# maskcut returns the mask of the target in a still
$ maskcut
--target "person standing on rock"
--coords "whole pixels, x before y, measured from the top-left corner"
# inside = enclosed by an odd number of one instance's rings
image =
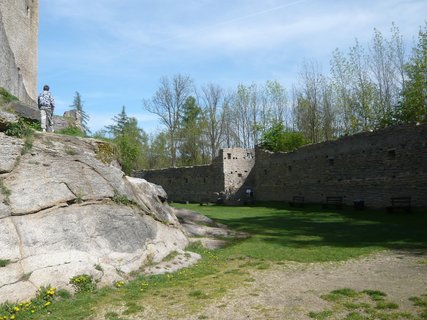
[[[42,93],[38,96],[38,107],[40,111],[42,132],[54,132],[53,123],[53,114],[55,106],[55,102],[53,97],[49,90],[50,90],[49,85],[44,85]]]

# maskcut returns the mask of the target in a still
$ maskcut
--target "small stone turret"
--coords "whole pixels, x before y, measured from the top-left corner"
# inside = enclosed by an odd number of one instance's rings
[[[82,121],[82,117],[79,111],[77,110],[71,110],[64,112],[63,116],[54,116],[54,127],[55,131],[56,131],[67,128],[68,127],[77,127],[80,131],[85,132],[85,129],[83,128]]]

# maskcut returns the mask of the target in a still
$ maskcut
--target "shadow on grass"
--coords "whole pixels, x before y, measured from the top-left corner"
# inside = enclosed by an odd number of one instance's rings
[[[250,208],[244,207],[228,207],[229,217],[223,214],[217,214],[215,209],[209,213],[210,217],[237,230],[248,232],[255,236],[258,240],[295,248],[321,246],[355,248],[378,247],[389,249],[422,249],[427,250],[427,213],[409,214],[387,214],[378,210],[355,211],[348,208],[340,211],[324,210],[317,206],[310,206],[303,208],[292,208],[280,203],[263,203]]]

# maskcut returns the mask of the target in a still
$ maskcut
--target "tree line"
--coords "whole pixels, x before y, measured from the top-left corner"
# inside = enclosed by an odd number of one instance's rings
[[[420,29],[413,48],[408,48],[397,26],[393,24],[388,37],[375,29],[369,44],[363,45],[357,40],[348,50],[335,49],[330,60],[329,73],[324,73],[319,63],[307,60],[301,65],[298,80],[289,90],[278,81],[270,80],[262,84],[239,84],[236,88],[227,89],[213,83],[197,86],[191,76],[180,74],[162,77],[153,96],[143,101],[143,108],[156,115],[163,127],[163,131],[150,135],[140,128],[135,118],[128,117],[124,108],[114,119],[114,124],[94,134],[95,137],[109,137],[118,145],[126,171],[174,166],[198,165],[210,163],[220,149],[237,147],[250,148],[260,144],[275,151],[293,150],[304,143],[316,143],[360,132],[373,130],[396,124],[423,122],[427,121],[427,23]]]

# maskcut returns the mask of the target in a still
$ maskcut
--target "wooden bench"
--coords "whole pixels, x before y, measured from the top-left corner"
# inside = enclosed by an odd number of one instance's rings
[[[390,197],[391,205],[392,206],[387,207],[387,212],[392,213],[393,213],[395,209],[400,209],[405,211],[409,213],[411,212],[411,197],[392,197],[391,199]]]
[[[343,201],[343,197],[339,196],[328,196],[327,198],[326,196],[326,201],[327,202],[323,203],[323,208],[327,209],[330,206],[332,206],[336,208],[337,209],[341,209],[342,207]]]
[[[302,207],[304,206],[304,196],[293,196],[292,201],[289,202],[289,205],[293,207],[295,206]]]

